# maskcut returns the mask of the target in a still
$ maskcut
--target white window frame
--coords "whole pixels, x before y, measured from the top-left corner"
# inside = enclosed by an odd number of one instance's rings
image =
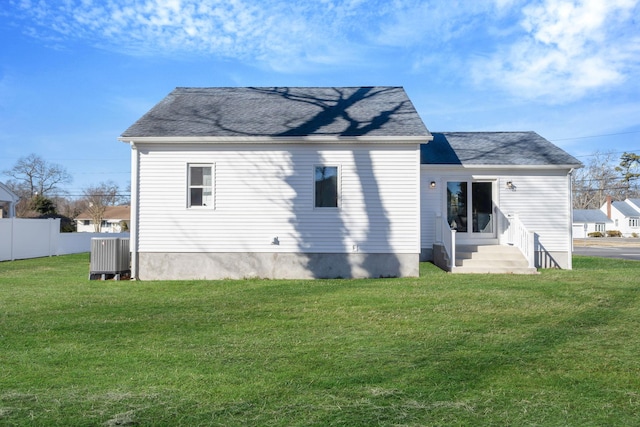
[[[312,188],[313,210],[337,210],[341,208],[342,202],[341,197],[342,199],[341,177],[342,167],[338,164],[314,164],[312,171]],[[316,199],[316,169],[320,167],[325,168],[336,168],[336,173],[337,177],[336,188],[337,193],[336,202],[337,206],[317,206]]]
[[[629,220],[629,226],[632,228],[639,228],[640,226],[640,218],[636,217],[630,217]]]
[[[187,163],[187,209],[215,209],[215,163]],[[192,169],[197,167],[204,168],[211,168],[211,185],[192,185],[191,180],[192,175],[191,173]],[[204,191],[203,194],[203,205],[192,205],[191,196],[191,190],[194,188],[201,188],[203,189],[210,188],[211,192],[210,200],[210,204],[204,204]]]
[[[595,232],[600,232],[604,233],[606,228],[606,227],[605,223],[595,223]]]

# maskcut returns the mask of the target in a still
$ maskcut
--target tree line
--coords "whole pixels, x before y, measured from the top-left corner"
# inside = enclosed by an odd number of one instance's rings
[[[130,188],[125,189],[125,195],[117,184],[111,181],[102,182],[96,185],[87,186],[81,190],[82,195],[78,198],[69,197],[68,192],[64,191],[63,186],[72,183],[72,177],[63,166],[47,161],[35,153],[19,159],[11,169],[2,171],[3,175],[10,177],[4,184],[21,198],[16,206],[16,216],[24,218],[61,218],[61,231],[71,232],[76,230],[74,219],[84,212],[88,213],[98,232],[104,216],[105,209],[110,206],[125,205],[131,201],[128,195]]]
[[[638,180],[640,176],[640,155],[626,151],[618,160],[613,152],[597,152],[585,163],[583,168],[577,169],[572,176],[573,198],[573,208],[578,209],[600,209],[606,202],[607,196],[611,196],[612,200],[624,200],[628,198],[640,198],[640,186]]]

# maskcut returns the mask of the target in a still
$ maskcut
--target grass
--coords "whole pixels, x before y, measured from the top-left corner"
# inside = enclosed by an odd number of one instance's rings
[[[262,426],[576,425],[637,425],[640,415],[640,280],[640,262],[576,257],[573,271],[547,270],[536,276],[484,275],[450,275],[424,263],[420,279],[283,281],[273,280],[143,282],[88,281],[89,254],[0,263],[0,425],[13,426],[160,426],[165,425]]]

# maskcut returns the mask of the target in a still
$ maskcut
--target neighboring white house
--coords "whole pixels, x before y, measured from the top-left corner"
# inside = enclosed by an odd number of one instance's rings
[[[123,206],[106,206],[100,226],[99,230],[96,230],[95,224],[89,211],[85,211],[76,217],[76,230],[79,232],[117,233],[129,231],[131,216],[131,211],[130,206],[125,205]]]
[[[589,237],[589,234],[597,232],[602,233],[602,236],[606,236],[607,229],[611,230],[614,223],[611,219],[608,218],[605,212],[597,209],[573,209],[573,238],[585,238]]]
[[[130,144],[132,151],[132,191],[131,228],[132,276],[142,279],[210,279],[251,277],[296,278],[418,276],[420,259],[440,259],[445,248],[452,257],[457,245],[514,246],[515,234],[526,235],[535,266],[571,268],[571,208],[570,171],[581,163],[533,132],[430,134],[402,87],[349,87],[345,88],[291,87],[283,88],[177,88],[123,133],[119,139]]]
[[[10,218],[15,217],[15,207],[19,200],[19,196],[12,191],[4,184],[0,182],[0,218]]]
[[[623,237],[640,237],[640,209],[638,209],[638,199],[627,199],[624,201],[612,201],[608,200],[601,208],[604,213],[609,216],[614,223],[611,229],[620,231]]]

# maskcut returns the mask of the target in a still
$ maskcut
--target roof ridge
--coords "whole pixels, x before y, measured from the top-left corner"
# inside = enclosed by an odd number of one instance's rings
[[[379,87],[392,88],[402,88],[405,86],[399,85],[364,85],[360,86],[356,85],[342,86],[334,86],[330,85],[326,86],[304,85],[298,86],[176,86],[175,89],[237,89],[264,88],[301,88],[305,89],[314,88],[373,88]]]

